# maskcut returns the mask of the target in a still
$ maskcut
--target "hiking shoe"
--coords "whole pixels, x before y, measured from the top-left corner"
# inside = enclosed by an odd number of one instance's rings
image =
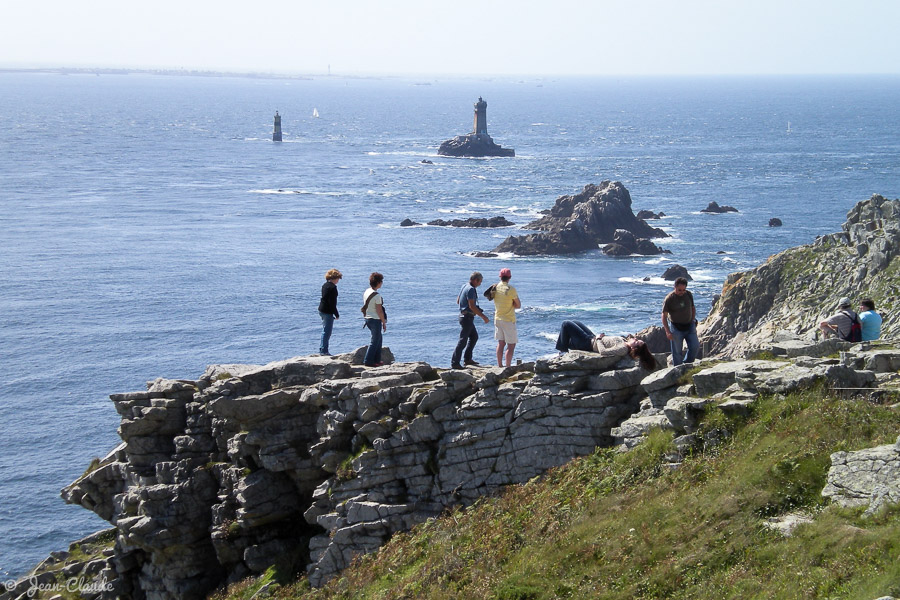
[[[455,363],[451,365],[451,369],[457,370],[461,370],[465,368],[465,367],[458,363]]]
[[[480,363],[470,359],[466,359],[465,361],[464,359],[464,364],[467,366],[480,366]]]

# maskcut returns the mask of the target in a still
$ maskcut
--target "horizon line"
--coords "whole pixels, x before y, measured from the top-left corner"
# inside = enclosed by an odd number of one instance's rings
[[[0,62],[0,73],[45,73],[148,74],[180,76],[223,76],[283,79],[342,78],[402,78],[463,79],[508,78],[547,79],[584,78],[677,78],[796,77],[900,77],[900,72],[793,72],[789,73],[773,72],[736,73],[720,72],[652,73],[566,73],[562,74],[514,73],[479,73],[471,74],[449,73],[399,73],[377,72],[287,72],[252,70],[236,70],[201,67],[164,67],[67,65],[23,66],[4,65]]]

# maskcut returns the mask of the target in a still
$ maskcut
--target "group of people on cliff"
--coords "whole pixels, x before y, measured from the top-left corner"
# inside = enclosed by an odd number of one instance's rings
[[[656,369],[658,363],[644,341],[632,335],[625,337],[602,334],[596,335],[582,322],[567,320],[560,325],[556,348],[561,354],[575,349],[610,356],[630,356],[648,370]],[[681,276],[663,302],[662,323],[672,349],[673,365],[694,361],[700,348],[696,331],[697,319],[693,296],[687,289],[687,280]],[[499,281],[488,287],[483,296],[494,303],[494,338],[496,342],[496,365],[510,367],[518,340],[516,324],[516,310],[522,307],[521,300],[515,287],[509,284],[513,274],[509,268],[502,268],[499,273]],[[451,357],[451,368],[458,369],[480,365],[474,358],[474,350],[479,337],[474,318],[479,317],[486,323],[490,320],[480,307],[477,289],[483,282],[483,275],[476,270],[470,276],[468,282],[462,285],[456,298],[460,331],[459,338]],[[368,367],[382,366],[381,353],[384,333],[387,328],[387,318],[383,298],[379,292],[384,280],[382,273],[374,272],[369,276],[369,287],[363,294],[362,312],[365,327],[369,329],[371,337],[363,362]],[[337,305],[337,284],[343,277],[339,270],[333,268],[326,273],[318,310],[323,324],[319,354],[330,355],[329,344],[334,322],[339,316]],[[687,352],[682,351],[686,342]]]
[[[663,330],[670,345],[672,364],[692,363],[698,356],[700,347],[696,306],[685,277],[678,277],[663,302],[661,316]],[[571,350],[594,352],[607,356],[630,356],[648,370],[654,370],[658,363],[643,340],[632,335],[625,337],[594,333],[581,321],[565,320],[561,324],[555,348],[562,354]],[[502,268],[499,273],[499,281],[489,286],[483,295],[494,304],[494,338],[496,342],[496,365],[510,367],[518,340],[515,311],[522,306],[517,290],[510,283],[512,276],[510,268]],[[487,324],[490,320],[480,307],[477,289],[483,282],[483,275],[476,270],[461,287],[456,299],[460,329],[459,338],[451,357],[451,368],[458,369],[480,365],[474,358],[474,350],[479,338],[475,318],[479,317]],[[825,337],[835,335],[847,341],[871,341],[879,338],[882,318],[876,311],[873,300],[867,298],[861,301],[859,314],[851,310],[851,300],[845,297],[840,299],[838,312],[820,323],[820,327]],[[372,367],[383,365],[381,356],[383,335],[388,326],[383,297],[379,292],[384,280],[382,273],[374,272],[369,276],[369,287],[363,294],[362,315],[371,337],[364,359],[364,365]],[[319,309],[323,325],[319,354],[329,355],[329,343],[335,319],[339,318],[337,306],[337,284],[343,276],[336,268],[326,272]]]

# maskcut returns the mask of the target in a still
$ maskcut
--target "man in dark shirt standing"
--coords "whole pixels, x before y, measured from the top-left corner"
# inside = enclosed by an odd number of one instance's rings
[[[662,313],[662,323],[667,337],[670,341],[673,365],[678,365],[684,362],[692,363],[699,352],[699,341],[696,330],[697,321],[696,316],[696,310],[691,292],[687,291],[687,279],[679,276],[674,283],[674,290],[667,295],[664,301]],[[683,342],[687,342],[687,356],[682,356]]]
[[[463,285],[457,299],[459,311],[459,321],[461,328],[459,340],[452,356],[451,365],[452,369],[460,369],[464,368],[459,359],[464,358],[464,366],[476,366],[480,365],[473,358],[473,351],[478,339],[478,334],[474,322],[475,315],[480,316],[486,324],[489,320],[477,304],[477,295],[476,288],[483,282],[483,275],[476,271],[471,274],[469,283]]]

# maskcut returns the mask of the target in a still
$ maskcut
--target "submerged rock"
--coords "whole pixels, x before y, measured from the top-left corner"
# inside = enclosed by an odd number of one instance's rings
[[[400,226],[403,227],[407,227],[421,225],[421,223],[415,222],[408,218],[407,218],[402,221],[401,220]]]
[[[780,218],[771,218],[769,221],[768,226],[771,227],[781,227],[783,224]]]
[[[647,220],[656,220],[666,216],[664,212],[655,213],[649,210],[642,210],[637,213],[636,217],[640,219]]]

